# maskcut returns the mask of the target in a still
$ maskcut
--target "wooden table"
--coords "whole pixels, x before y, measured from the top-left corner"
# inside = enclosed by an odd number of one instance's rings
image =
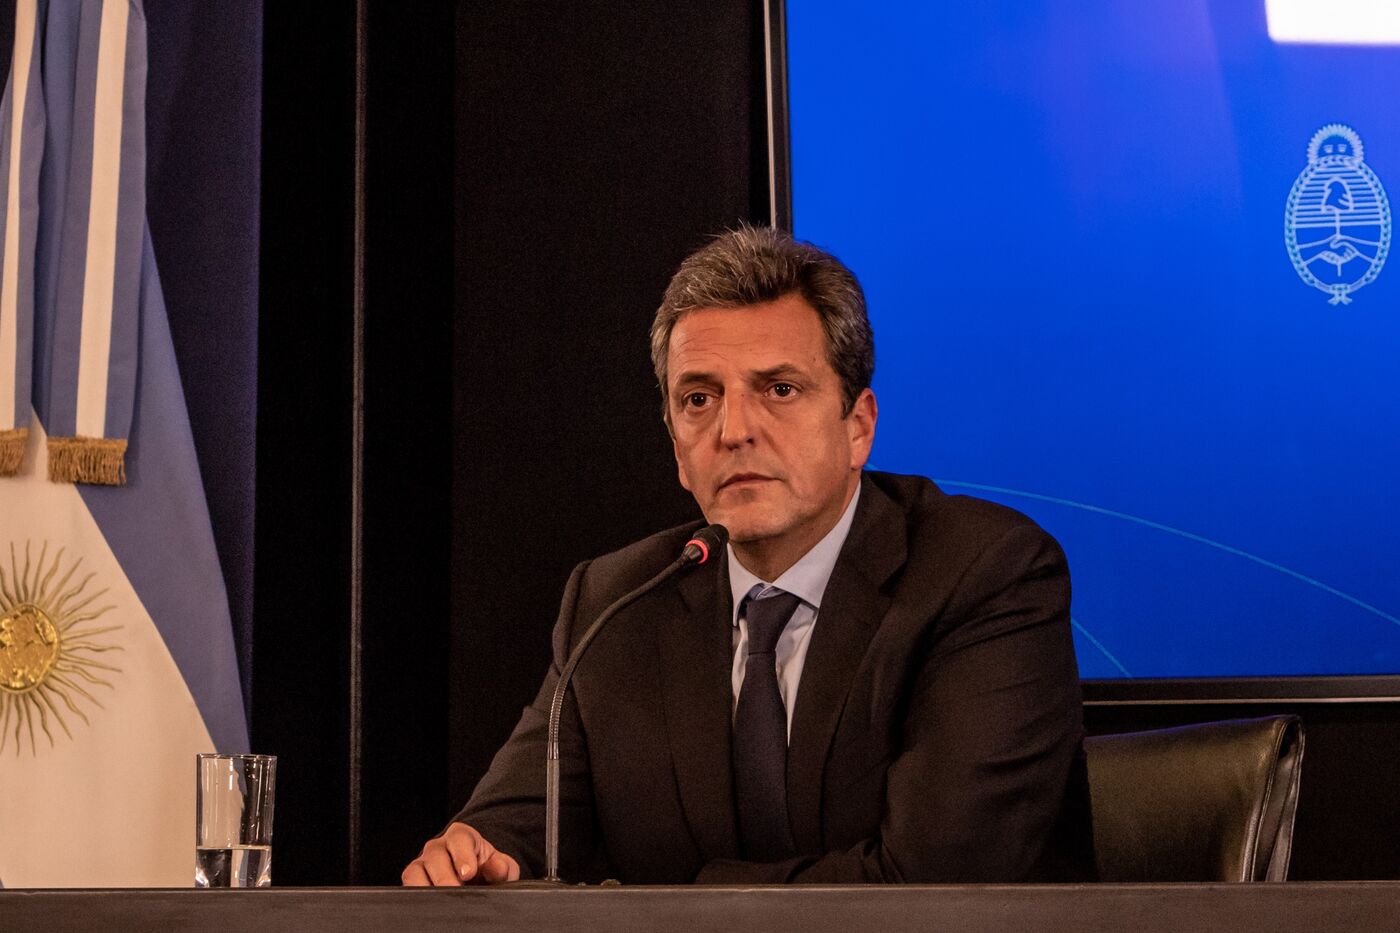
[[[525,933],[613,931],[712,931],[726,933],[958,931],[1133,931],[1137,933],[1197,933],[1206,929],[1245,933],[1400,931],[1400,881],[1216,885],[915,886],[781,887],[603,887],[550,890],[464,888],[451,890],[383,888],[273,888],[261,890],[0,890],[0,933],[40,933],[150,931],[351,933],[378,931],[486,930]]]

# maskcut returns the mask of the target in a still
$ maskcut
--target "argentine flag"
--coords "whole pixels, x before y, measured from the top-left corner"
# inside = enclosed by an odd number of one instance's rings
[[[226,592],[218,563],[146,219],[144,110],[146,83],[145,19],[140,0],[18,0],[12,68],[0,107],[0,886],[193,886],[195,754],[246,751],[247,739]]]

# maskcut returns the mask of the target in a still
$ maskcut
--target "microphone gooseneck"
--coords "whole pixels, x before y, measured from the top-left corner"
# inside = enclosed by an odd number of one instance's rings
[[[549,714],[546,766],[545,854],[546,868],[545,883],[561,883],[558,874],[560,787],[560,765],[559,734],[563,702],[571,678],[584,652],[606,622],[622,609],[639,599],[687,567],[705,563],[726,544],[728,534],[724,526],[712,524],[700,529],[685,545],[680,556],[655,576],[609,605],[586,630],[570,654],[561,672],[553,693]]]

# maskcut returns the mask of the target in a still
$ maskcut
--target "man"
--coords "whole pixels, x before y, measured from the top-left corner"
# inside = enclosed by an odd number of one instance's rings
[[[720,237],[682,263],[652,324],[652,354],[680,475],[707,520],[730,530],[728,552],[651,593],[614,616],[577,669],[562,728],[561,875],[570,880],[677,883],[1017,881],[1091,879],[1093,866],[1078,679],[1070,632],[1068,571],[1060,547],[1030,520],[998,505],[944,494],[923,478],[862,472],[874,437],[873,342],[860,285],[837,259],[774,230],[745,227]],[[607,605],[672,562],[696,524],[664,532],[576,568],[566,588],[545,684],[462,812],[402,873],[406,884],[496,882],[543,874],[544,733],[554,683],[574,641]]]

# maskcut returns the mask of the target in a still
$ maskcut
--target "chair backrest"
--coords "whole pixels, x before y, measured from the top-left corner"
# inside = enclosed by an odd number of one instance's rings
[[[1146,732],[1090,737],[1085,742],[1092,802],[1095,848],[1101,880],[1122,882],[1219,881],[1285,881],[1289,861],[1304,742],[1302,724],[1296,716],[1275,716],[1257,719],[1208,723]]]

